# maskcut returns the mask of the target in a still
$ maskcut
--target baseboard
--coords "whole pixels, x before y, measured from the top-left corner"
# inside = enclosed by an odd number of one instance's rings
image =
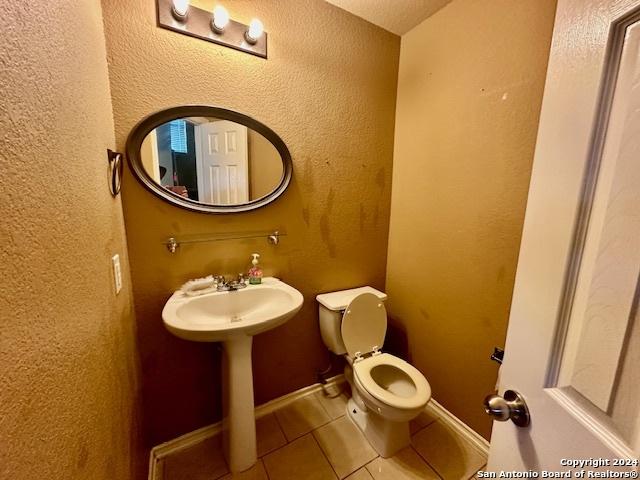
[[[222,431],[222,422],[218,422],[214,424],[206,426],[156,446],[151,449],[150,455],[148,480],[162,480],[162,459],[168,456],[193,446],[201,442],[218,434]],[[303,388],[256,407],[255,412],[256,419],[269,414],[299,399],[322,390],[323,384],[318,383]],[[340,374],[329,379],[325,385],[326,387],[336,386],[345,382],[344,375]]]
[[[466,439],[482,453],[487,456],[489,452],[489,442],[483,437],[457,417],[450,412],[434,399],[432,398],[426,408],[439,418],[442,422],[457,432],[461,436]]]
[[[162,480],[162,459],[168,456],[193,446],[220,433],[222,429],[222,422],[217,422],[176,438],[152,448],[150,454],[149,473],[148,480]],[[489,455],[489,442],[432,398],[425,409],[440,419],[445,424],[461,436],[466,439],[484,455]],[[323,388],[323,384],[317,383],[273,400],[257,407],[255,411],[256,419],[269,414],[299,399],[319,391]],[[343,374],[330,378],[327,382],[326,387],[337,386],[345,381]]]

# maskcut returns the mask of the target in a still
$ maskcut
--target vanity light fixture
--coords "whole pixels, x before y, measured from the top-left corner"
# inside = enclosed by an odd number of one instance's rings
[[[172,0],[172,14],[177,20],[182,22],[186,20],[189,8],[189,0]]]
[[[224,46],[267,59],[267,34],[261,21],[255,18],[247,25],[234,20],[230,16],[229,12],[221,5],[217,4],[213,10],[205,10],[190,4],[190,0],[156,0],[158,27]]]
[[[219,34],[223,32],[228,24],[230,19],[228,11],[221,5],[217,5],[213,11],[211,24],[213,31]]]
[[[264,31],[264,27],[262,23],[259,19],[254,19],[250,21],[249,29],[245,33],[245,40],[252,45],[256,44],[262,35]]]

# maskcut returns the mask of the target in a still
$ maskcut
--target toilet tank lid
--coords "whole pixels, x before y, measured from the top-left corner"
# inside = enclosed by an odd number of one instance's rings
[[[326,308],[333,311],[340,311],[345,309],[351,302],[356,297],[364,293],[371,293],[377,296],[383,301],[387,299],[387,295],[385,293],[381,292],[370,286],[365,286],[356,288],[321,294],[316,296],[316,300]]]

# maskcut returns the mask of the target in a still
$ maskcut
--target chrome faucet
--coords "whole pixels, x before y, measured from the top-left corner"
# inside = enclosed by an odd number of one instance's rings
[[[220,275],[213,276],[217,286],[217,291],[235,291],[246,287],[245,276],[243,273],[239,273],[237,278],[228,282],[226,281],[224,276]]]
[[[239,273],[236,279],[237,280],[232,281],[228,283],[229,289],[232,291],[238,290],[244,288],[248,287],[247,286],[245,279],[245,275],[243,273]]]
[[[214,275],[213,277],[216,287],[217,292],[224,291],[228,291],[229,289],[226,282],[225,277],[222,275]]]

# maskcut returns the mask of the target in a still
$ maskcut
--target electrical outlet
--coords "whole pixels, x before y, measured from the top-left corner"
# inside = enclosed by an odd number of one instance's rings
[[[112,263],[114,279],[114,284],[116,296],[121,291],[122,287],[122,278],[120,260],[118,253],[112,257]]]

